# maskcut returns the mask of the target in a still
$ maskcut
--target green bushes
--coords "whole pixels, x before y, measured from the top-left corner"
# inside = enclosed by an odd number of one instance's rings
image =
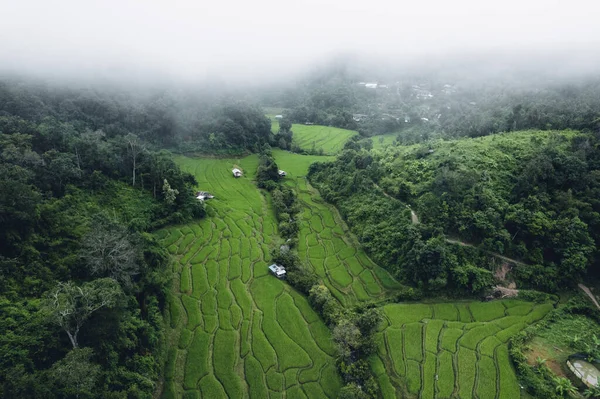
[[[573,297],[564,305],[551,311],[542,322],[532,325],[510,338],[508,354],[514,364],[520,382],[530,394],[536,397],[560,398],[557,388],[560,380],[545,363],[545,359],[533,365],[528,360],[530,345],[534,340],[544,346],[555,347],[566,353],[584,353],[593,358],[597,358],[600,351],[598,351],[597,338],[600,334],[600,329],[598,325],[598,311],[588,302],[582,302],[581,298]],[[527,320],[539,319],[541,312],[552,310],[552,304],[542,304],[534,308],[531,313],[526,316]],[[500,369],[501,374],[505,376],[507,382],[515,379],[510,369]],[[506,357],[506,353],[498,351],[498,356]],[[548,359],[557,361],[559,359]]]

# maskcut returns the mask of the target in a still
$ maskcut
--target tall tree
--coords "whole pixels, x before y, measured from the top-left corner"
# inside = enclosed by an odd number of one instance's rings
[[[136,182],[136,173],[138,165],[139,156],[146,151],[146,147],[142,140],[135,134],[129,133],[124,138],[127,144],[127,152],[129,157],[131,161],[132,169],[132,186],[135,186]]]
[[[78,286],[72,282],[61,282],[47,295],[46,304],[49,309],[51,318],[53,322],[59,325],[67,334],[74,349],[79,347],[78,340],[78,335],[81,328],[93,313],[105,307],[109,308],[114,306],[118,297],[122,292],[120,287],[114,279],[110,278],[104,278],[91,281]]]
[[[84,260],[92,276],[103,277],[110,277],[126,287],[131,286],[131,278],[139,273],[139,267],[137,263],[138,251],[132,242],[126,230],[115,224],[113,225],[102,225],[98,226],[87,234],[83,240],[81,252],[81,256]]]

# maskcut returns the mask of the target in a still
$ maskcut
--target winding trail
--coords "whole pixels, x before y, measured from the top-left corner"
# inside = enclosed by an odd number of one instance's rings
[[[600,310],[600,305],[597,300],[596,298],[588,287],[580,283],[579,285],[578,283],[578,287],[582,290],[587,294],[598,309]]]
[[[396,201],[401,201],[396,198],[387,193],[387,192],[380,187],[377,183],[373,183],[376,188],[386,197]],[[409,205],[406,205],[409,210],[410,208],[411,214],[411,220],[413,224],[419,224],[420,222],[418,217],[416,213],[411,209]]]
[[[513,263],[520,266],[529,266],[528,264],[518,260],[504,256],[498,253],[491,251],[483,249],[473,244],[462,241],[456,239],[446,238],[446,242],[451,244],[455,244],[470,247],[477,248],[482,251],[497,258],[501,259],[507,262]]]
[[[486,253],[507,262],[515,264],[519,266],[529,266],[528,264],[518,260],[511,258],[505,256],[498,253],[480,248],[476,245],[463,241],[456,239],[450,238],[446,238],[446,242],[451,244],[455,244],[470,247],[477,248]],[[411,222],[416,225],[420,223],[418,216],[414,210],[413,210],[407,205],[410,210],[411,214]],[[386,192],[378,185],[374,182],[374,186],[385,196],[396,201],[401,201]]]

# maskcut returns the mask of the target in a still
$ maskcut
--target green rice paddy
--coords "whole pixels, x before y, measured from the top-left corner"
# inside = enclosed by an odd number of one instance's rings
[[[268,196],[261,194],[253,180],[258,163],[256,154],[242,159],[205,159],[178,157],[177,162],[198,179],[198,188],[212,193],[217,197],[207,202],[208,217],[195,223],[169,228],[157,234],[173,256],[175,279],[173,293],[167,298],[172,336],[164,374],[163,398],[190,397],[213,398],[336,398],[342,384],[334,362],[335,353],[329,330],[310,306],[305,297],[268,273],[269,251],[277,242],[277,226]],[[484,303],[466,302],[427,304],[388,304],[382,308],[385,318],[376,336],[378,352],[369,360],[385,398],[518,398],[520,388],[508,357],[507,339],[544,316],[553,305],[508,300]],[[288,173],[284,183],[295,188],[301,205],[298,252],[303,262],[315,271],[339,301],[348,306],[364,301],[385,301],[400,286],[387,272],[369,259],[348,229],[335,208],[326,203],[305,178],[310,163],[329,160],[333,157],[304,156],[274,149],[278,166]],[[235,164],[245,175],[237,180],[230,175]]]
[[[317,150],[322,149],[324,154],[328,155],[332,155],[340,152],[348,139],[358,133],[355,131],[333,127],[317,125],[313,125],[293,124],[291,129],[293,133],[293,143],[297,144],[301,149],[309,151],[315,149]],[[279,123],[273,119],[271,121],[273,133],[279,132]]]
[[[398,135],[398,133],[388,133],[390,134],[386,134],[373,136],[371,138],[373,145],[373,149],[383,149],[391,145],[395,142]]]
[[[298,250],[301,259],[312,268],[339,301],[346,305],[361,301],[385,299],[391,290],[398,287],[398,283],[393,279],[389,273],[372,262],[360,247],[337,211],[334,207],[324,202],[317,190],[311,187],[306,178],[309,165],[316,161],[328,160],[326,157],[306,156],[277,150],[273,153],[280,168],[288,172],[285,182],[295,188],[303,210],[300,216],[300,228]]]
[[[384,306],[385,322],[377,336],[378,354],[371,357],[371,363],[379,381],[385,398],[405,397],[410,398],[487,398],[508,399],[520,397],[520,390],[516,376],[508,357],[507,340],[528,325],[543,318],[553,307],[551,303],[538,304],[514,300],[487,302],[466,302],[431,304],[392,304]],[[511,315],[513,309],[518,309],[519,316]]]
[[[254,155],[240,160],[226,159],[194,159],[182,157],[176,159],[183,169],[194,174],[199,182],[199,188],[215,195],[208,208],[209,216],[199,222],[164,230],[158,234],[164,244],[174,256],[175,281],[173,294],[169,296],[170,324],[174,331],[165,371],[164,398],[194,397],[211,398],[225,398],[336,397],[342,384],[334,363],[334,350],[329,331],[304,297],[279,280],[268,274],[269,248],[275,239],[276,224],[272,211],[252,180],[258,164],[258,158]],[[234,164],[244,170],[244,177],[236,179],[230,175]]]

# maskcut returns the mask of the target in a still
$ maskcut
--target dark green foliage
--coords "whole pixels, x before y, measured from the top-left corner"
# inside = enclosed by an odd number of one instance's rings
[[[257,185],[271,192],[272,203],[278,222],[278,229],[279,233],[289,246],[297,241],[297,236],[299,229],[297,215],[300,210],[300,206],[297,201],[297,196],[294,190],[290,187],[279,183],[279,169],[271,152],[270,146],[265,145],[260,154],[260,159],[257,171]]]
[[[355,383],[350,383],[343,387],[340,391],[338,395],[338,399],[367,399],[368,397],[366,393]]]
[[[0,396],[26,398],[48,397],[148,397],[153,394],[162,362],[161,345],[163,330],[162,312],[169,279],[168,254],[147,231],[167,224],[183,222],[204,215],[204,206],[193,197],[196,182],[193,176],[182,172],[167,152],[152,150],[149,145],[115,125],[107,126],[108,133],[99,129],[105,116],[98,115],[95,121],[83,114],[55,114],[50,103],[33,115],[20,100],[8,107],[0,118],[0,305],[0,344],[4,360],[0,364]],[[0,85],[0,103],[4,104],[11,95],[4,85]],[[55,317],[62,308],[72,310],[70,319]],[[166,180],[171,188],[171,196],[166,198],[163,189]],[[105,281],[112,281],[111,290],[98,288]],[[135,140],[136,157],[132,159],[132,144],[126,140]],[[46,306],[42,306],[41,298],[46,298]],[[24,106],[18,109],[10,108],[19,104]],[[108,291],[121,293],[113,297]],[[85,306],[94,310],[82,312]]]
[[[600,354],[599,349],[599,342],[600,330],[597,325],[600,320],[600,314],[597,309],[592,307],[587,298],[580,296],[571,299],[564,305],[550,312],[544,320],[527,328],[509,341],[509,355],[514,364],[521,383],[534,397],[561,398],[561,388],[569,388],[562,378],[558,378],[545,363],[545,359],[541,359],[534,365],[528,363],[526,352],[532,339],[539,337],[546,340],[548,345],[567,348],[574,353],[579,353],[591,359],[597,359]]]
[[[310,165],[309,178],[318,187],[325,199],[336,204],[341,213],[371,256],[380,264],[384,266],[397,277],[431,291],[447,288],[480,292],[491,283],[491,273],[484,269],[464,266],[465,254],[446,243],[441,231],[437,226],[421,224],[412,224],[410,212],[403,203],[378,193],[375,187],[375,181],[380,175],[381,166],[368,151],[345,150],[334,163]]]
[[[499,254],[516,259],[511,276],[522,284],[535,289],[554,290],[571,285],[587,272],[596,270],[596,245],[600,240],[597,173],[600,166],[600,145],[596,136],[568,132],[519,132],[489,137],[448,142],[433,142],[427,145],[389,148],[383,153],[370,153],[350,142],[335,162],[311,165],[309,177],[325,198],[336,205],[370,255],[397,277],[428,290],[446,289],[478,294],[494,283],[492,269],[498,266]],[[413,224],[407,204],[414,206],[420,223]],[[462,240],[470,245],[458,245]],[[384,196],[379,187],[389,195]]]
[[[379,387],[371,371],[367,358],[375,351],[376,345],[374,339],[374,334],[383,318],[378,308],[364,305],[355,309],[344,309],[324,285],[314,285],[309,293],[309,301],[314,309],[319,312],[332,331],[333,339],[336,345],[338,353],[338,367],[347,385],[342,391],[346,395],[359,395],[347,397],[373,398],[378,397]]]
[[[271,150],[268,143],[262,150],[259,156],[259,164],[256,175],[257,183],[258,187],[267,189],[270,191],[277,187],[276,183],[277,183],[279,179],[279,175],[278,173],[279,169],[272,155]]]

